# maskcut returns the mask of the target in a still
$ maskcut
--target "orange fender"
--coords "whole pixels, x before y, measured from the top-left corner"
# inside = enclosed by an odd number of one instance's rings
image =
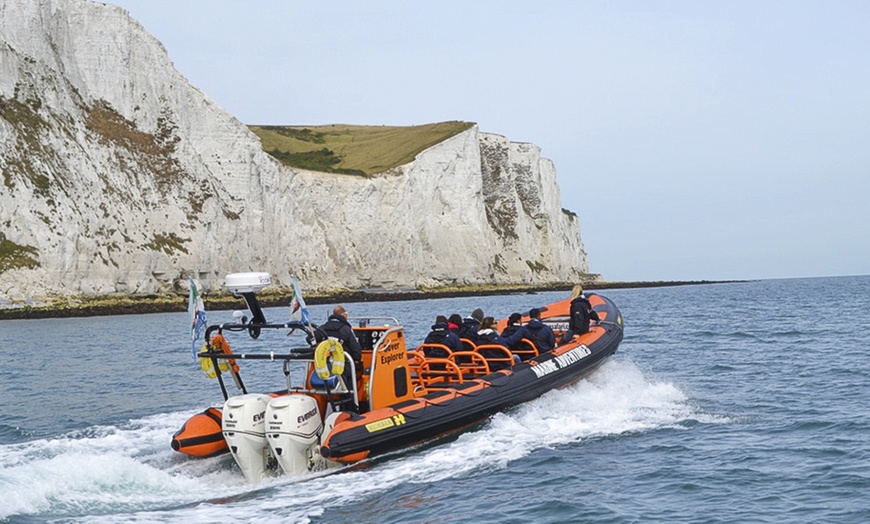
[[[200,413],[196,414],[186,421],[180,429],[173,435],[171,446],[173,450],[195,457],[210,457],[229,452],[228,445],[222,434],[222,413],[220,409],[211,407]]]

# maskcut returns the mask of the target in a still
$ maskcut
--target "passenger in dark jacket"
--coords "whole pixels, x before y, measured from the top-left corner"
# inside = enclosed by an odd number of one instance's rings
[[[477,331],[478,337],[478,345],[489,344],[495,344],[507,347],[507,341],[497,332],[495,322],[493,317],[485,317],[481,323],[479,330]]]
[[[531,340],[535,345],[540,353],[551,350],[555,347],[555,337],[551,328],[540,321],[540,312],[537,308],[530,311],[530,321],[519,329],[515,334],[505,338],[511,348],[524,338]]]
[[[431,331],[424,340],[424,343],[442,344],[448,348],[451,352],[462,351],[463,346],[457,334],[450,331],[445,317],[439,316],[436,320],[435,324],[431,326]],[[424,352],[427,357],[440,358],[446,358],[449,356],[437,348],[424,348]]]
[[[478,342],[478,329],[484,317],[483,312],[480,308],[476,308],[469,317],[466,317],[463,321],[458,334],[460,338],[464,338],[469,340],[476,345]]]
[[[515,312],[510,315],[508,319],[507,325],[500,335],[504,338],[506,338],[512,335],[522,327],[521,321],[521,317],[520,313]]]
[[[492,344],[504,346],[508,350],[509,348],[508,342],[497,332],[494,317],[485,317],[481,323],[478,333],[479,338],[478,347],[487,344]],[[500,351],[492,349],[479,349],[480,354],[486,359],[504,357],[504,353]],[[510,367],[510,363],[500,362],[490,362],[490,370],[493,371]],[[514,363],[520,363],[520,358],[514,354]]]
[[[458,335],[460,328],[462,324],[462,318],[459,314],[453,313],[449,318],[447,322],[448,324],[448,329],[452,332]]]

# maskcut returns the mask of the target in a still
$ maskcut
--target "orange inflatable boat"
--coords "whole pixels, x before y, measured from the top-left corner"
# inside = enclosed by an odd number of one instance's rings
[[[245,298],[255,321],[210,326],[206,331],[207,346],[198,358],[212,362],[208,368],[219,381],[225,402],[221,410],[211,408],[190,418],[171,440],[174,450],[199,458],[230,451],[246,478],[253,483],[273,473],[301,475],[359,461],[459,431],[504,410],[535,398],[552,389],[565,387],[590,373],[616,351],[623,336],[623,319],[614,302],[593,293],[588,298],[599,319],[586,333],[563,337],[569,326],[570,298],[540,307],[540,320],[556,333],[557,346],[540,354],[529,340],[526,347],[513,350],[499,346],[468,346],[466,351],[451,352],[445,346],[446,358],[428,358],[420,347],[408,347],[402,326],[392,317],[352,319],[354,333],[362,346],[362,366],[357,370],[351,358],[345,358],[341,344],[322,335],[315,326],[302,322],[266,323],[254,294],[265,285],[262,273],[228,276],[227,287]],[[263,394],[246,391],[237,367],[225,365],[231,359],[237,362],[268,361],[280,365],[287,387],[277,393]],[[224,337],[233,332],[248,332],[254,339],[271,330],[296,332],[306,339],[300,346],[241,353],[234,353]],[[240,394],[230,395],[222,375],[231,374]],[[341,372],[347,366],[355,380],[345,384]],[[283,332],[278,343],[287,344]],[[528,312],[520,322],[529,322]],[[503,329],[506,319],[498,324]]]

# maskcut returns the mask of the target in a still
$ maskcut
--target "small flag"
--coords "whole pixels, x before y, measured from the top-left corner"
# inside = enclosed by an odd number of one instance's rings
[[[301,293],[296,276],[291,276],[293,291],[293,296],[291,297],[290,308],[290,321],[300,322],[306,325],[311,323],[308,310]]]
[[[196,351],[197,342],[207,325],[207,318],[203,301],[200,295],[193,277],[189,275],[189,280],[190,286],[188,310],[189,314],[191,345],[191,350],[195,361],[196,360],[197,350]]]

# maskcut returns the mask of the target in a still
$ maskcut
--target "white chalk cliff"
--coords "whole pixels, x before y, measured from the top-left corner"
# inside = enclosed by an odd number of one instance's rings
[[[535,146],[480,132],[476,126],[419,154],[413,162],[371,177],[319,173],[287,168],[265,153],[258,138],[243,124],[194,87],[174,67],[162,45],[121,8],[83,0],[0,0],[0,243],[0,300],[11,301],[62,294],[147,293],[186,288],[187,274],[195,275],[206,289],[220,288],[226,273],[251,270],[270,271],[278,284],[288,285],[290,274],[297,274],[305,289],[409,288],[456,283],[538,283],[574,281],[589,271],[576,215],[562,209],[554,165]]]

